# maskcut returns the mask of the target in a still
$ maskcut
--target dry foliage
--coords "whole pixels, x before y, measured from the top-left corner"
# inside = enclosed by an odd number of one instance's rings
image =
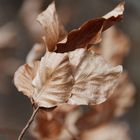
[[[70,104],[79,104],[77,105],[84,104],[86,105],[91,104],[98,104],[105,101],[112,92],[113,91],[119,75],[122,70],[122,66],[113,67],[109,64],[107,64],[101,56],[98,56],[92,52],[87,51],[84,49],[79,49],[72,52],[68,54],[66,53],[62,54],[53,52],[46,52],[45,56],[41,58],[41,61],[35,62],[33,66],[27,65],[21,66],[15,74],[14,82],[19,91],[22,91],[25,95],[29,97],[35,106],[45,107],[47,108],[56,106],[62,103],[68,102]],[[76,59],[80,61],[75,62]],[[77,58],[77,54],[79,54],[78,56]]]
[[[19,91],[21,91],[31,99],[32,103],[36,106],[45,107],[47,108],[56,106],[62,103],[68,102],[70,104],[86,104],[84,105],[93,104],[98,104],[104,102],[108,97],[112,90],[113,91],[119,75],[122,70],[121,66],[114,67],[107,63],[102,57],[97,55],[93,52],[85,49],[86,44],[90,44],[91,40],[93,41],[93,37],[89,42],[89,39],[84,41],[86,42],[81,43],[83,47],[79,47],[73,48],[73,45],[69,46],[69,49],[73,51],[65,53],[59,54],[61,53],[49,52],[59,48],[60,46],[55,47],[59,41],[61,35],[64,31],[62,26],[61,26],[56,13],[54,1],[45,11],[38,16],[38,20],[44,28],[45,32],[45,43],[47,49],[46,53],[39,62],[34,62],[34,65],[31,66],[27,64],[19,68],[15,74],[14,82]],[[81,37],[76,41],[79,45],[78,40],[84,35],[86,39],[89,35],[96,38],[98,36],[98,32],[103,31],[109,27],[115,22],[121,19],[124,11],[123,3],[121,3],[112,11],[103,17],[98,19],[103,21],[99,31],[96,31],[96,28],[89,32],[89,28],[94,27],[95,24],[99,25],[98,20],[91,20],[91,22],[94,21],[92,24],[88,24],[88,22],[80,27],[80,29],[74,31]],[[76,37],[70,41],[74,45]],[[73,34],[73,30],[72,32],[68,34],[68,38]],[[77,32],[83,30],[87,32]],[[97,34],[91,34],[95,32]],[[80,48],[82,49],[75,49]]]
[[[118,124],[111,121],[114,117],[121,117],[126,111],[134,103],[134,94],[135,90],[134,86],[129,79],[127,73],[122,72],[122,64],[124,57],[128,52],[130,43],[124,34],[115,28],[112,28],[104,33],[102,38],[102,33],[123,18],[124,6],[124,2],[121,3],[114,9],[101,18],[93,19],[86,22],[77,29],[75,29],[68,33],[65,30],[57,14],[54,1],[52,2],[45,11],[40,14],[37,18],[44,30],[43,43],[45,44],[35,44],[26,59],[27,63],[20,67],[15,73],[14,80],[15,85],[20,92],[29,97],[34,108],[39,108],[36,116],[30,131],[37,139],[42,140],[86,140],[96,139],[101,140],[129,140],[128,127],[122,123]],[[101,42],[102,39],[104,41],[100,44],[100,48],[95,48],[96,44]]]
[[[57,52],[63,52],[72,51],[78,48],[89,48],[87,47],[91,44],[96,44],[100,42],[101,40],[101,35],[103,31],[104,31],[122,19],[124,10],[124,4],[122,1],[117,7],[107,14],[100,18],[94,19],[88,21],[82,25],[77,29],[72,30],[63,41],[58,43],[57,46]]]

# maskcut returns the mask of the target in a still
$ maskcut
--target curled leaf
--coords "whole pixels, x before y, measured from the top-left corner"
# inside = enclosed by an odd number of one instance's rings
[[[66,102],[66,101],[70,95],[70,93],[72,86],[73,82],[73,78],[71,74],[71,68],[69,63],[69,59],[67,54],[59,54],[47,52],[44,57],[43,56],[40,62],[39,61],[38,67],[31,67],[27,64],[19,68],[15,74],[14,82],[19,91],[21,91],[31,99],[35,105],[42,107],[46,107],[47,108],[57,106],[58,104]]]
[[[22,93],[30,98],[32,98],[32,96],[34,92],[34,87],[32,85],[32,81],[36,74],[39,64],[39,62],[34,62],[33,65],[30,65],[26,64],[18,68],[18,69],[15,74],[14,79],[14,83],[18,90],[19,91],[24,92]]]
[[[46,43],[47,49],[49,51],[54,51],[56,48],[57,41],[58,43],[65,35],[65,31],[63,25],[62,25],[56,12],[55,3],[56,2],[52,2],[45,11],[40,14],[37,19],[42,26],[43,26],[45,33],[45,37],[43,38],[45,43]]]
[[[73,83],[72,84],[73,80],[71,73],[71,68],[69,63],[69,59],[67,54],[61,54],[51,53],[47,52],[45,56],[41,59],[40,65],[36,76],[32,82],[35,88],[36,89],[34,93],[33,98],[38,105],[44,107],[50,107],[55,106],[59,103],[63,103],[66,102],[66,101],[70,95],[71,88]]]
[[[113,92],[119,76],[122,71],[122,66],[118,66],[114,67],[106,62],[101,56],[97,55],[93,52],[91,51],[87,51],[84,49],[78,49],[74,51],[69,53],[70,61],[74,70],[73,73],[74,78],[75,82],[72,89],[71,93],[71,97],[69,98],[68,103],[72,104],[76,104],[80,105],[85,104],[85,105],[92,104],[98,104],[104,102]]]
[[[81,104],[85,105],[92,104],[98,104],[104,102],[112,93],[115,87],[115,85],[122,70],[122,66],[118,66],[114,67],[106,62],[102,57],[95,54],[94,52],[83,49],[77,49],[75,51],[63,54],[51,52],[47,52],[38,64],[35,69],[34,66],[30,67],[29,65],[24,65],[16,72],[15,77],[15,83],[19,91],[23,91],[25,95],[29,96],[34,102],[37,106],[43,107],[47,108],[57,106],[58,104],[67,102],[70,104],[80,105]]]
[[[67,37],[64,42],[60,42],[57,44],[57,48],[56,52],[65,52],[72,51],[78,48],[87,48],[89,44],[96,44],[100,42],[101,40],[101,33],[122,19],[124,10],[124,3],[120,3],[116,8],[104,16],[103,17],[91,20],[90,20],[85,23],[80,27],[77,29],[72,30],[67,36]]]

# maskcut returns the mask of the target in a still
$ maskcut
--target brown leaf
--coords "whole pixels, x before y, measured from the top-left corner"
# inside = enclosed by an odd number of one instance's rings
[[[59,20],[59,18],[56,12],[55,5],[55,4],[56,3],[52,2],[45,11],[40,14],[37,19],[43,27],[45,31],[45,36],[44,41],[46,44],[47,50],[50,51],[54,51],[56,48],[57,41],[58,43],[65,35],[65,31],[63,26]]]
[[[114,24],[122,19],[124,10],[124,3],[120,3],[116,8],[104,16],[100,18],[96,19],[90,20],[85,23],[80,27],[77,29],[73,30],[70,32],[65,40],[66,41],[60,42],[57,44],[57,48],[56,52],[66,52],[75,50],[77,48],[87,48],[89,44],[96,44],[100,42],[101,40],[101,33],[110,27]]]
[[[59,104],[67,102],[67,100],[69,104],[81,105],[80,104],[86,105],[91,104],[98,104],[103,102],[112,94],[119,76],[122,70],[121,66],[114,67],[107,63],[102,57],[95,54],[94,52],[83,49],[78,49],[72,52],[62,54],[53,52],[46,52],[46,53],[37,66],[37,67],[26,65],[23,66],[16,72],[14,80],[17,87],[19,91],[23,91],[25,95],[29,96],[34,102],[37,106],[44,107],[48,108],[56,106]]]
[[[90,129],[95,128],[100,125],[104,123],[106,123],[115,117],[119,117],[121,116],[128,111],[129,108],[133,105],[134,101],[135,88],[134,86],[128,78],[128,77],[127,73],[122,73],[120,77],[119,78],[117,86],[114,91],[113,95],[105,102],[99,105],[94,106],[90,106],[86,107],[87,106],[81,107],[83,110],[83,111],[81,115],[77,121],[76,124],[77,128],[81,131],[84,131]]]
[[[68,103],[72,104],[76,104],[80,105],[85,104],[83,105],[94,104],[98,104],[104,102],[113,92],[119,76],[122,70],[122,66],[113,67],[113,66],[109,64],[100,56],[95,54],[94,52],[85,50],[86,49],[78,49],[74,51],[69,53],[70,62],[72,66],[73,72],[73,74],[75,82],[72,89],[71,93],[71,97],[69,98]]]
[[[68,57],[67,54],[63,54],[49,53],[49,52],[43,57],[42,57],[39,68],[37,72],[37,74],[33,81],[33,84],[36,89],[36,90],[34,93],[33,98],[38,105],[44,107],[49,107],[56,106],[57,104],[66,102],[66,101],[70,95],[71,88],[73,83],[73,79],[71,74],[71,70]]]
[[[31,65],[26,64],[18,68],[18,69],[15,74],[14,79],[14,83],[18,90],[19,91],[24,92],[22,93],[30,98],[32,98],[33,92],[34,94],[34,89],[32,85],[32,81],[36,74],[39,64],[39,62],[34,62],[33,65],[29,66]]]
[[[35,105],[42,107],[46,107],[47,108],[56,106],[59,104],[66,102],[66,101],[70,95],[70,93],[72,86],[73,82],[73,78],[71,74],[71,68],[69,63],[69,59],[67,54],[58,54],[54,53],[46,52],[45,56],[43,57],[39,63],[38,67],[31,67],[27,64],[19,68],[15,74],[14,82],[19,91],[21,91],[31,99],[31,101],[33,100]],[[36,73],[32,72],[36,69]]]

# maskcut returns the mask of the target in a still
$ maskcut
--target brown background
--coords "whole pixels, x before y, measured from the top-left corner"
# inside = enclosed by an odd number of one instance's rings
[[[140,138],[140,109],[140,44],[140,0],[126,0],[126,7],[125,14],[123,22],[119,23],[118,25],[123,31],[123,32],[127,34],[131,41],[132,45],[129,55],[124,62],[124,69],[128,71],[132,81],[134,82],[137,90],[136,99],[135,105],[133,107],[122,119],[130,124],[131,131],[131,135],[133,140],[139,140]],[[32,112],[30,101],[23,95],[18,93],[13,84],[13,76],[8,75],[4,81],[0,81],[5,83],[6,88],[5,92],[0,90],[0,140],[15,140],[20,131],[21,127],[22,129],[30,116]],[[57,6],[58,10],[62,8],[65,10],[68,15],[68,22],[66,26],[67,29],[70,30],[77,27],[81,24],[88,19],[95,17],[98,17],[103,15],[114,8],[119,2],[118,0],[57,0]],[[9,49],[8,53],[4,50],[0,51],[0,58],[5,56],[5,59],[9,58],[14,58],[18,59],[22,63],[24,63],[26,55],[32,46],[33,42],[30,38],[24,26],[18,17],[18,11],[21,6],[23,1],[19,0],[0,0],[0,26],[1,26],[10,21],[16,22],[18,33],[19,47],[16,49]],[[44,5],[42,9],[49,4],[50,1],[44,0]],[[0,75],[3,75],[4,70],[1,64],[0,67]],[[12,67],[12,63],[6,67],[9,69]],[[32,138],[27,137],[26,140],[30,139],[31,140]],[[65,15],[64,16],[66,19]]]

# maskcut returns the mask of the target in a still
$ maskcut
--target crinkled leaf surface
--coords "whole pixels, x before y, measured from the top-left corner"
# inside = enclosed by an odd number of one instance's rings
[[[20,67],[15,74],[14,82],[19,91],[21,91],[30,98],[33,99],[34,104],[35,104],[41,107],[47,107],[47,108],[55,106],[58,104],[66,102],[66,101],[70,95],[70,93],[72,86],[73,82],[73,78],[71,74],[71,70],[69,62],[69,59],[67,54],[59,54],[47,52],[45,55],[41,60],[36,71],[36,75],[34,75],[35,66],[34,68],[33,68],[26,64],[26,65]]]
[[[73,82],[73,78],[71,74],[71,68],[69,63],[69,59],[67,54],[59,54],[47,52],[45,56],[43,57],[42,58],[37,72],[36,76],[33,81],[33,86],[35,87],[35,91],[33,95],[33,99],[36,101],[39,106],[50,107],[55,106],[59,103],[63,103],[66,102],[66,101],[70,95],[70,93],[72,86]]]
[[[72,30],[65,39],[64,41],[58,43],[57,46],[57,52],[66,52],[75,50],[77,48],[87,48],[89,44],[96,44],[100,42],[101,40],[101,33],[122,19],[124,10],[124,2],[122,2],[114,9],[110,12],[104,16],[103,17],[91,20],[90,20],[85,23],[80,27],[77,29]]]
[[[113,91],[118,78],[122,70],[122,66],[118,66],[114,67],[106,62],[101,56],[95,54],[94,52],[85,50],[86,49],[78,49],[74,51],[69,53],[70,61],[71,65],[72,63],[73,70],[73,74],[75,82],[71,92],[71,96],[68,101],[68,103],[72,104],[76,104],[80,105],[84,104],[88,105],[89,104],[98,104],[104,102],[109,96]]]
[[[18,68],[18,69],[15,74],[14,79],[14,83],[18,90],[19,91],[24,92],[22,93],[30,98],[32,98],[33,92],[34,94],[34,89],[32,85],[32,81],[36,74],[38,68],[39,62],[35,62],[31,65],[26,64]]]
[[[19,68],[20,69],[16,72],[14,81],[19,91],[21,91],[30,98],[31,98],[36,105],[49,108],[68,101],[69,104],[73,104],[77,105],[81,104],[85,105],[90,104],[98,104],[105,101],[113,90],[117,81],[119,75],[122,70],[121,66],[114,67],[107,63],[102,57],[97,55],[93,52],[82,49],[78,49],[72,52],[62,54],[53,52],[47,52],[35,68],[28,65],[25,65]]]

